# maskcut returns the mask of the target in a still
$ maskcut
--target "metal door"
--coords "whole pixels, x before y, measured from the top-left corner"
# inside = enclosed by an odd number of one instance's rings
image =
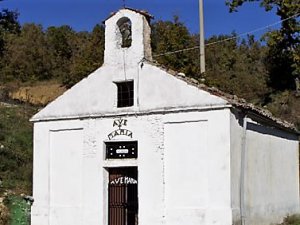
[[[138,225],[138,192],[137,167],[129,167],[127,168],[115,168],[109,169],[109,180],[108,197],[108,201],[109,211],[108,209],[109,217],[109,225]]]

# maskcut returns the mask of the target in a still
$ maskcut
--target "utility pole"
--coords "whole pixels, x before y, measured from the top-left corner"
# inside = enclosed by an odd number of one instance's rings
[[[199,21],[200,29],[199,33],[200,43],[200,72],[202,76],[204,74],[206,70],[205,69],[205,47],[204,30],[204,15],[203,4],[203,0],[199,0]]]

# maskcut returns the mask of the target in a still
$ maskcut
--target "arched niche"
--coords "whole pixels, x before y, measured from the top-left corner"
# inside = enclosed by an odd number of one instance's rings
[[[126,17],[122,17],[122,18],[118,20],[117,25],[120,33],[119,38],[120,36],[120,40],[119,43],[121,43],[121,47],[123,48],[127,48],[131,47],[132,43],[132,24],[130,19]]]

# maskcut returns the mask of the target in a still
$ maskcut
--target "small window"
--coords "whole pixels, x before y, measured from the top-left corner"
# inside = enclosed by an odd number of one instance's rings
[[[134,82],[132,81],[127,81],[125,82],[120,82],[116,83],[117,87],[118,95],[117,103],[117,107],[129,107],[134,105]]]

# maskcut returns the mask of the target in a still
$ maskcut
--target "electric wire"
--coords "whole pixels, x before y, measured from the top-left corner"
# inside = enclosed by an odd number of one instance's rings
[[[255,33],[260,31],[265,30],[269,28],[277,25],[288,20],[290,20],[300,16],[300,13],[298,13],[294,15],[285,19],[281,20],[271,24],[267,25],[263,27],[258,28],[248,32],[246,32],[221,40],[205,44],[206,47],[225,42],[232,40],[238,39],[240,37]],[[162,56],[175,54],[179,53],[193,50],[201,48],[199,47],[201,46],[196,46],[194,47],[193,47],[177,50],[163,53],[159,54],[153,55],[153,57],[158,57]]]

